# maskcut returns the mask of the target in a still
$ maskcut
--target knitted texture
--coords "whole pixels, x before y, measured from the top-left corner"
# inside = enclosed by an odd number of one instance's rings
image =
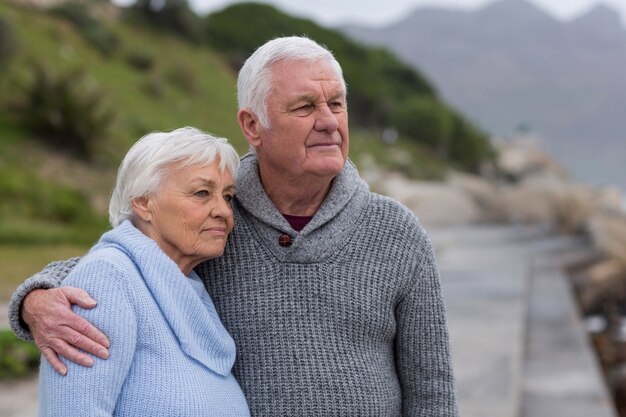
[[[34,341],[25,323],[21,320],[20,313],[21,304],[25,296],[30,292],[36,289],[45,289],[56,288],[60,286],[62,281],[76,265],[81,258],[76,257],[63,261],[56,261],[51,263],[43,270],[28,279],[18,287],[12,296],[8,308],[9,324],[17,336],[27,341]]]
[[[293,231],[263,191],[255,157],[245,156],[239,174],[235,210],[236,226],[223,257],[206,262],[197,268],[215,302],[223,322],[235,340],[239,354],[233,371],[242,387],[254,416],[457,416],[457,411],[446,321],[438,274],[431,244],[414,215],[405,207],[390,199],[370,192],[350,162],[335,180],[329,194],[312,220],[300,233]],[[287,233],[293,238],[291,246],[280,246],[279,235]]]
[[[237,358],[233,371],[245,394],[253,416],[400,416],[445,417],[458,416],[444,307],[432,245],[414,215],[396,201],[370,192],[350,161],[333,183],[329,195],[314,217],[300,233],[295,232],[272,204],[262,188],[255,156],[247,155],[242,160],[234,206],[236,225],[222,257],[204,263],[196,268],[212,296],[222,321],[237,344]],[[292,246],[281,246],[278,242],[281,234],[292,236]],[[50,278],[49,285],[58,278]]]
[[[96,308],[88,310],[75,307],[76,311],[106,333],[111,341],[109,360],[95,360],[94,368],[86,368],[70,363],[67,377],[59,376],[44,359],[40,369],[40,404],[41,416],[248,416],[249,412],[242,392],[231,372],[235,356],[235,345],[218,318],[215,308],[206,291],[197,292],[191,279],[199,279],[194,272],[188,280],[173,261],[162,252],[156,243],[127,222],[105,234],[98,245],[74,268],[63,284],[85,289],[99,302]]]

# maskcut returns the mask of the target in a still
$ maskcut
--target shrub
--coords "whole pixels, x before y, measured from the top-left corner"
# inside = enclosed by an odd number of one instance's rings
[[[17,212],[28,218],[46,220],[64,223],[76,223],[89,217],[93,211],[86,197],[78,191],[64,187],[51,182],[43,180],[34,175],[7,168],[0,168],[0,217],[10,217]]]
[[[4,19],[0,15],[0,70],[7,66],[15,54],[18,48],[18,43],[12,28],[8,21]]]
[[[33,343],[23,341],[14,336],[11,331],[0,331],[0,380],[20,377],[35,371],[38,368],[40,355],[38,350]]]
[[[198,84],[196,79],[196,75],[192,70],[186,67],[179,64],[169,69],[166,75],[167,79],[171,84],[182,92],[188,94],[193,95],[198,93]]]
[[[148,52],[141,50],[135,50],[128,53],[126,57],[126,61],[134,68],[142,72],[147,72],[151,70],[154,66],[154,56]]]
[[[194,43],[203,43],[204,37],[201,19],[190,9],[187,0],[137,0],[131,7],[127,9],[127,16],[134,20],[144,23],[159,31],[166,30]]]
[[[139,90],[144,94],[150,98],[158,100],[163,98],[165,94],[164,83],[160,76],[154,75],[155,76],[147,77],[143,78],[138,85]]]
[[[70,1],[61,4],[51,9],[51,13],[68,21],[74,25],[81,33],[85,40],[92,44],[99,52],[106,56],[110,56],[117,47],[119,42],[117,37],[98,20],[92,17],[86,5],[77,1]]]
[[[438,156],[443,159],[448,159],[450,150],[450,139],[453,127],[453,116],[451,112],[439,102],[431,98],[426,97],[415,96],[407,100],[396,109],[392,116],[393,123],[401,133],[432,149],[437,152]]]
[[[32,78],[30,82],[20,86],[17,98],[12,102],[12,107],[26,128],[37,134],[47,143],[57,147],[61,150],[71,152],[82,158],[91,158],[95,141],[106,136],[110,127],[114,114],[103,105],[104,96],[96,87],[89,85],[82,70],[74,70],[58,76],[39,64],[33,64],[31,68]]]
[[[459,115],[455,115],[454,120],[452,134],[452,139],[449,146],[450,158],[456,165],[460,169],[471,172],[479,173],[481,168],[487,163],[492,163],[496,158],[497,154],[487,136],[475,125]]]

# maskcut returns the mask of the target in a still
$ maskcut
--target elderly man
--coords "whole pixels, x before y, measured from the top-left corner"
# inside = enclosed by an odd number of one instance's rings
[[[237,359],[233,371],[244,391],[253,416],[458,416],[445,315],[437,269],[430,242],[413,214],[393,200],[370,192],[347,157],[349,140],[346,87],[340,67],[330,52],[307,38],[289,37],[268,41],[247,60],[238,77],[239,124],[254,152],[243,157],[233,206],[236,223],[223,257],[200,264],[196,269],[216,303],[221,319],[237,344]],[[69,313],[70,303],[92,308],[95,303],[85,294],[71,289],[31,290],[56,287],[75,260],[54,264],[24,283],[12,298],[12,324],[18,335],[29,337],[27,327],[20,327],[19,308],[43,353],[60,372],[65,371],[55,352],[87,366],[93,362],[76,347],[106,358],[108,342],[96,329]]]

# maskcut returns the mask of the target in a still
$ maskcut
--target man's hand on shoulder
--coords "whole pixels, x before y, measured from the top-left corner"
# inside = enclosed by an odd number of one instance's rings
[[[93,365],[93,359],[84,352],[88,352],[99,358],[104,359],[108,358],[108,348],[110,344],[106,336],[86,320],[73,312],[71,306],[75,304],[83,308],[89,309],[96,306],[96,302],[83,290],[72,287],[62,287],[54,289],[42,290],[44,289],[35,290],[28,294],[22,303],[21,316],[30,329],[36,344],[44,356],[55,370],[64,376],[67,372],[67,367],[59,358],[58,354],[71,361],[83,366],[89,367]]]

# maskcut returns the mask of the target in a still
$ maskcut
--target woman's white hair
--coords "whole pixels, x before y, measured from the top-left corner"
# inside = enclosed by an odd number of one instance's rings
[[[118,170],[117,179],[109,202],[109,220],[112,227],[116,227],[124,221],[133,219],[132,200],[138,197],[146,196],[156,191],[159,187],[168,167],[172,164],[181,162],[182,166],[193,165],[210,165],[219,157],[219,169],[223,172],[225,168],[235,178],[239,167],[239,158],[233,147],[223,138],[219,138],[192,127],[184,127],[168,132],[154,132],[141,137],[128,151]]]
[[[297,61],[310,61],[326,60],[333,66],[343,85],[344,92],[347,92],[346,86],[341,67],[330,51],[307,37],[292,36],[277,38],[269,41],[257,49],[246,61],[239,72],[237,84],[238,100],[239,109],[247,108],[256,114],[263,128],[269,129],[270,125],[267,110],[267,100],[272,89],[271,66],[280,61],[292,62]]]

